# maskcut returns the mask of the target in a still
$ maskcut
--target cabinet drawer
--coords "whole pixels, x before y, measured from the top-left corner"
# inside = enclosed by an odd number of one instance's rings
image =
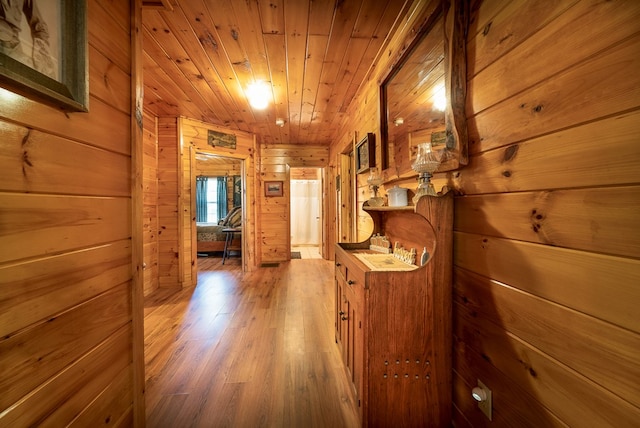
[[[335,266],[336,276],[337,278],[339,273],[340,274],[341,278],[346,281],[347,275],[347,266],[346,257],[342,254],[336,253],[335,258]]]
[[[337,251],[336,256],[335,270],[337,279],[343,281],[345,289],[351,290],[360,301],[364,293],[365,283],[365,273],[352,256],[346,255]]]
[[[364,289],[365,283],[365,275],[363,271],[352,265],[347,265],[346,268],[345,279],[348,286],[359,289]]]

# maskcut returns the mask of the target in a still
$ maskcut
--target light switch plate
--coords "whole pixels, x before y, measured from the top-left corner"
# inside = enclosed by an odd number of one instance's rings
[[[478,402],[478,406],[480,409],[491,422],[492,418],[492,391],[484,384],[478,379],[477,383],[479,387],[485,391],[487,396],[485,401]]]

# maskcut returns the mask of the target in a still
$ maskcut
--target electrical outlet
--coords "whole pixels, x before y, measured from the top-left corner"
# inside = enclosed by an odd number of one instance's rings
[[[478,379],[478,387],[482,389],[485,392],[486,396],[484,400],[478,402],[478,406],[480,409],[491,422],[492,418],[492,391]]]

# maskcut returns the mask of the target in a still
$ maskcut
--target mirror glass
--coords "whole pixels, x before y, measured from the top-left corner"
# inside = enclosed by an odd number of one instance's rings
[[[445,30],[445,18],[461,12],[445,7],[428,18],[408,46],[404,54],[393,67],[393,71],[385,78],[380,87],[381,103],[381,166],[384,171],[385,181],[400,177],[407,177],[415,174],[411,169],[411,165],[416,158],[418,144],[431,141],[433,150],[439,152],[442,160],[438,172],[453,170],[467,163],[466,152],[466,121],[464,117],[464,88],[454,87],[451,82],[466,82],[458,76],[466,77],[465,52],[457,50],[456,38],[464,28],[448,23]],[[451,100],[450,94],[457,94],[455,99]]]
[[[386,101],[384,116],[387,132],[387,167],[396,170],[397,176],[408,170],[415,155],[415,149],[420,142],[431,141],[431,134],[445,131],[445,108],[446,104],[444,70],[444,58],[443,21],[441,17],[419,37],[396,68],[395,72],[387,78],[386,82],[382,85],[383,97]],[[435,143],[432,148],[438,149]]]

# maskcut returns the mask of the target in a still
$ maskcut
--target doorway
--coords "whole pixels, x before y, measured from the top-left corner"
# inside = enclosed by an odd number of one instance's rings
[[[322,208],[322,168],[296,168],[290,168],[290,237],[291,257],[304,259],[313,258],[321,258],[322,232],[323,217]]]
[[[244,193],[244,169],[242,160],[197,150],[195,154],[195,161],[191,172],[195,189],[193,209],[195,222],[195,250],[197,255],[194,259],[196,271],[198,258],[215,258],[222,259],[222,265],[229,256],[239,259],[235,264],[245,265],[242,261],[244,244],[244,237],[242,232],[244,221],[243,197]],[[232,234],[229,230],[236,230]]]

